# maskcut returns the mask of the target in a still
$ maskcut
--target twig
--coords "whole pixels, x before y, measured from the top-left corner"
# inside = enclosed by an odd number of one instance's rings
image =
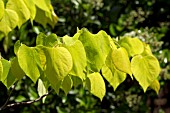
[[[42,99],[51,93],[53,90],[51,90],[45,94],[34,100],[24,102],[20,102],[9,104],[3,107],[3,109],[0,109],[1,110],[11,107],[17,106],[20,105],[28,105],[38,101]]]
[[[3,104],[0,108],[0,111],[4,109],[5,109],[5,108],[7,105],[10,99],[11,95],[15,88],[18,82],[18,80],[14,85],[14,86],[10,92],[8,97],[4,104],[4,106]]]

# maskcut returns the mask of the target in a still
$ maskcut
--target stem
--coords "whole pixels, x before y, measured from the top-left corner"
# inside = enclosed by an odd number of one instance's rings
[[[7,106],[7,102],[10,100],[8,98],[8,101],[0,108],[0,111],[7,108],[16,106],[21,105],[28,105],[38,101],[42,99],[51,93],[53,90],[51,90],[45,94],[34,100],[29,101],[25,102],[20,102],[9,104]]]

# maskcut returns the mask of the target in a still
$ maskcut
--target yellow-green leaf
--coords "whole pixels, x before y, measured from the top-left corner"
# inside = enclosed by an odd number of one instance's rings
[[[3,0],[0,0],[0,11],[1,9],[0,14],[0,20],[1,20],[4,14],[4,4]]]
[[[115,91],[120,84],[126,79],[126,73],[123,72],[118,70],[113,66],[111,71],[107,66],[103,66],[102,69],[102,74],[104,78],[108,81],[113,88],[114,90]]]
[[[5,9],[4,11],[4,15],[0,21],[0,31],[4,33],[6,37],[11,30],[12,32],[12,29],[16,27],[18,23],[18,16],[16,12],[12,10],[8,9]]]
[[[46,76],[54,89],[55,89],[56,92],[59,93],[59,89],[61,84],[65,77],[66,76],[67,76],[70,71],[71,71],[73,63],[71,54],[69,52],[66,48],[62,47],[58,47],[54,48],[45,47],[44,49],[46,57],[46,67],[45,72]]]
[[[50,1],[51,0],[36,0],[35,4],[36,4],[37,7],[44,11],[49,12],[50,12],[50,6],[49,8],[50,3],[49,5]],[[48,1],[48,2],[47,3],[47,1]]]
[[[141,54],[144,50],[144,48],[143,43],[137,38],[125,37],[120,40],[119,41],[120,45],[126,49],[129,55],[129,56],[133,56],[137,54]]]
[[[18,80],[22,79],[25,74],[19,65],[18,60],[18,58],[16,57],[12,59],[11,62],[11,71],[14,77],[18,79]]]
[[[21,68],[30,79],[31,79],[35,84],[37,80],[40,76],[40,73],[42,68],[40,60],[39,55],[36,50],[36,48],[32,47],[27,47],[26,45],[22,44],[19,49],[18,52],[18,61]]]
[[[101,102],[104,96],[105,96],[106,90],[105,83],[102,77],[99,73],[95,72],[95,73],[90,74],[86,77],[88,77],[87,80],[86,84],[87,84],[88,89],[91,93],[99,98],[100,98]]]
[[[36,15],[36,9],[35,4],[35,0],[24,0],[24,2],[26,5],[30,12],[30,17],[31,21],[33,21]]]
[[[150,85],[151,90],[152,89],[158,94],[160,89],[160,85],[158,80],[156,78]]]
[[[19,19],[18,24],[19,29],[20,28],[22,24],[26,22],[28,19],[29,21],[30,16],[30,12],[23,0],[8,0],[7,5],[6,3],[6,8],[9,9],[10,9],[16,12],[18,16]]]
[[[38,82],[38,88],[37,89],[39,97],[40,96],[42,96],[47,93],[48,90],[46,89],[41,79],[39,79]],[[44,104],[46,97],[44,97],[42,101],[43,101]]]
[[[134,76],[139,83],[142,87],[144,91],[145,92],[148,87],[158,76],[160,72],[160,68],[158,60],[154,57],[156,56],[151,55],[147,55],[143,56],[141,55],[137,55],[133,57],[131,62],[131,66],[132,72]]]
[[[3,66],[1,60],[0,61],[0,82],[3,74]]]
[[[132,78],[131,65],[130,67],[130,62],[127,51],[122,47],[121,47],[117,49],[113,49],[111,54],[111,58],[113,59],[111,59],[114,64],[116,68],[117,69],[123,72],[128,73]]]
[[[82,80],[85,79],[85,74],[82,72],[84,71],[87,64],[87,62],[85,50],[82,43],[78,40],[73,43],[75,44],[69,45],[69,44],[65,46],[68,50],[72,56],[73,62],[73,67],[70,73],[72,75],[80,77]]]
[[[11,62],[7,60],[3,59],[1,59],[2,64],[3,68],[3,73],[1,79],[2,83],[9,89],[16,81],[17,80],[13,75],[10,68],[11,68]]]
[[[79,35],[79,40],[82,42],[86,52],[87,60],[87,66],[93,71],[98,72],[102,67],[105,63],[105,60],[111,48],[110,46],[110,42],[109,37],[106,33],[107,32],[101,31],[100,30],[97,34],[93,34],[88,31],[88,30],[83,28],[80,32],[81,32],[80,37]]]
[[[71,89],[73,85],[73,82],[70,76],[69,75],[65,77],[62,83],[62,88],[67,96],[68,93]]]

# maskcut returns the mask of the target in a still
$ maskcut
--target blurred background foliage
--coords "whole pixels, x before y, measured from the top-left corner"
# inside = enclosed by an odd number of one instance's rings
[[[26,22],[20,29],[17,28],[8,34],[9,41],[7,43],[0,37],[0,49],[1,55],[8,60],[14,56],[13,47],[15,42],[19,39],[23,43],[30,46],[34,46],[36,37],[40,32],[44,32],[46,34],[55,33],[59,36],[69,35],[73,36],[76,32],[77,27],[81,28],[85,27],[95,34],[100,30],[104,30],[114,38],[120,38],[120,36],[127,36],[138,37],[142,40],[150,44],[153,52],[159,60],[162,70],[159,79],[161,86],[158,96],[153,90],[149,89],[144,93],[136,81],[133,81],[129,78],[119,86],[117,90],[113,92],[113,88],[106,81],[107,87],[107,93],[102,102],[80,86],[72,89],[67,96],[61,91],[58,96],[54,91],[47,96],[45,103],[41,101],[28,105],[23,105],[14,107],[1,111],[3,113],[28,113],[32,112],[47,113],[118,113],[169,113],[170,111],[170,64],[170,39],[169,41],[170,33],[170,0],[99,0],[50,0],[54,8],[55,12],[60,19],[53,29],[49,26],[45,28],[39,24],[35,22],[31,25],[30,21]],[[14,91],[13,92],[9,103],[33,100],[39,97],[36,90],[37,86],[33,84],[29,78],[24,77],[23,80],[18,82]],[[0,85],[0,106],[3,105],[8,97],[10,90],[9,92],[1,82]],[[7,51],[4,51],[4,46],[8,47]]]

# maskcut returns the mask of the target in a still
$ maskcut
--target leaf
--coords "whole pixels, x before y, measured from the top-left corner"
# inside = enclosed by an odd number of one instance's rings
[[[12,29],[16,27],[18,23],[18,16],[16,12],[12,10],[8,9],[5,9],[4,11],[4,15],[2,19],[0,20],[0,24],[1,28],[0,26],[0,31],[3,32],[6,37],[11,30],[12,32]]]
[[[68,44],[68,47],[67,45],[65,46],[70,53],[72,57],[73,61],[73,67],[70,73],[72,75],[80,77],[82,80],[85,79],[85,74],[82,72],[84,71],[87,64],[86,55],[85,50],[82,43],[78,40],[76,41],[75,42],[75,43],[71,45]]]
[[[0,20],[1,20],[4,14],[4,2],[1,0],[0,1],[0,10],[1,8],[0,15]]]
[[[33,0],[24,0],[24,2],[29,10],[30,12],[30,18],[32,22],[35,18],[36,14],[36,10],[35,3],[37,3]]]
[[[37,37],[36,41],[36,45],[41,45],[49,47],[55,47],[53,46],[57,45],[57,38],[56,34],[51,34],[48,36],[44,35],[46,34],[40,33]]]
[[[73,85],[73,82],[70,76],[69,75],[65,77],[62,83],[62,88],[67,96],[68,93],[71,89]]]
[[[54,29],[56,22],[57,24],[58,19],[57,15],[53,12],[55,11],[49,12],[51,13],[43,11],[42,9],[37,8],[36,12],[37,10],[36,14],[35,21],[41,24],[42,25],[44,26],[42,27],[46,27],[47,24],[51,25]]]
[[[15,55],[17,55],[19,47],[21,46],[20,40],[16,41],[16,43],[14,45],[14,51]]]
[[[15,83],[17,79],[12,75],[14,74],[12,74],[10,69],[11,65],[10,61],[4,60],[6,59],[1,59],[1,60],[3,67],[3,74],[1,78],[2,83],[7,87],[8,90],[14,83]]]
[[[40,97],[47,93],[48,91],[44,85],[41,79],[38,79],[38,90],[37,88],[38,94]],[[44,104],[45,102],[46,97],[44,97],[42,101],[43,101]]]
[[[72,68],[73,63],[71,55],[67,49],[63,47],[60,47],[52,48],[47,47],[45,48],[44,49],[46,57],[46,67],[45,72],[46,76],[53,87],[58,94],[59,90],[61,83],[71,70]]]
[[[75,76],[71,76],[71,78],[73,82],[73,86],[76,87],[79,85],[83,84],[82,78],[81,80],[79,77]]]
[[[126,49],[129,55],[129,56],[133,56],[139,54],[141,54],[144,50],[144,48],[143,43],[137,38],[125,37],[120,40],[119,41],[120,45]]]
[[[1,60],[0,61],[0,82],[1,80],[1,79],[3,75],[3,66]]]
[[[145,92],[147,88],[158,76],[160,72],[160,68],[158,60],[152,55],[147,55],[143,56],[141,55],[137,55],[133,57],[131,61],[131,69],[134,76],[139,83],[142,87],[144,91]]]
[[[111,71],[107,66],[103,66],[102,69],[102,73],[103,77],[107,80],[114,89],[115,92],[117,88],[126,78],[126,73],[122,72],[118,70],[113,66]]]
[[[150,84],[150,88],[154,90],[157,94],[158,95],[160,89],[160,85],[158,80],[156,79]]]
[[[127,51],[122,47],[121,47],[117,49],[113,49],[111,55],[111,59],[114,64],[116,68],[117,69],[123,72],[127,73],[132,77],[131,67],[130,62]]]
[[[11,62],[11,71],[14,77],[18,79],[18,80],[22,79],[25,74],[19,65],[18,60],[18,58],[16,57],[12,59]]]
[[[35,4],[36,4],[37,7],[44,11],[49,12],[50,12],[50,11],[49,5],[51,5],[46,3],[50,3],[45,1],[51,1],[49,0],[36,0]]]
[[[28,19],[29,21],[30,16],[30,12],[23,0],[8,0],[7,5],[6,3],[6,8],[9,9],[14,10],[17,14],[19,19],[18,23],[18,27],[20,28],[22,24],[26,22]]]
[[[99,71],[105,63],[105,60],[111,48],[110,49],[110,45],[109,36],[105,33],[107,32],[101,31],[96,34],[91,34],[88,30],[84,29],[82,29],[81,32],[82,32],[79,37],[79,40],[82,42],[86,52],[87,60],[87,67],[89,67],[92,71],[99,72]]]
[[[86,77],[89,77],[87,79],[87,83],[86,83],[88,88],[91,93],[99,98],[100,98],[101,102],[106,92],[105,82],[104,81],[102,77],[99,73],[95,72],[95,73],[90,74]]]
[[[39,55],[34,47],[27,47],[26,45],[22,44],[19,49],[18,52],[18,61],[21,68],[30,79],[31,79],[35,84],[37,80],[40,76],[40,73],[41,69],[42,69],[40,60]]]

